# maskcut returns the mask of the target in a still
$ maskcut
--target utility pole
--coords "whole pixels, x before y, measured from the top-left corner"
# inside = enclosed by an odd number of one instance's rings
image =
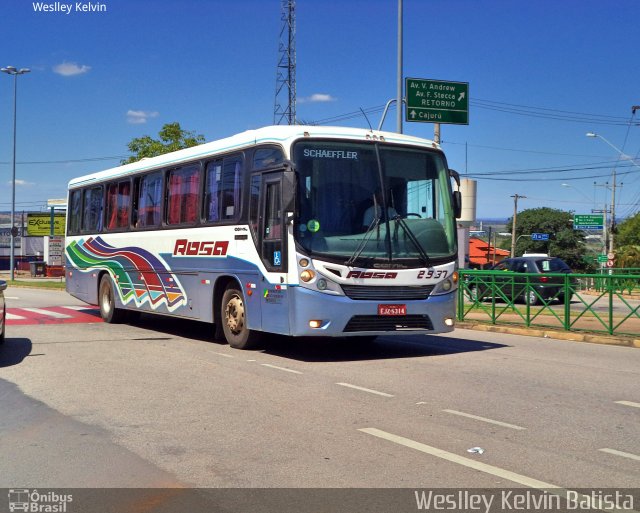
[[[512,227],[512,235],[511,250],[510,254],[511,258],[515,257],[516,241],[516,233],[517,211],[518,199],[526,199],[526,196],[516,194],[511,196],[514,200],[514,211]]]
[[[279,59],[277,67],[276,86],[274,109],[274,124],[283,124],[283,120],[288,125],[296,124],[296,60],[295,37],[296,30],[295,15],[295,0],[282,0],[281,11],[282,26],[280,35],[279,50]]]
[[[397,111],[397,132],[401,134],[403,133],[402,117],[403,111],[403,41],[403,0],[398,0],[398,39],[397,46],[398,44],[397,65],[397,99],[396,103]]]

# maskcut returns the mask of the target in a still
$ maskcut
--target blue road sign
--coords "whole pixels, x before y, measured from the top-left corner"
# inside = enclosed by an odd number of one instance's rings
[[[549,234],[545,233],[535,233],[531,234],[531,240],[538,241],[548,241],[549,239]]]

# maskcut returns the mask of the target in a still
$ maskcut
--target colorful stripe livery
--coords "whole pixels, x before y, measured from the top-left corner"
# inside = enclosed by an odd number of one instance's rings
[[[137,247],[116,248],[108,244],[100,237],[91,237],[86,240],[73,241],[67,248],[67,256],[81,272],[89,272],[97,269],[108,269],[115,282],[122,305],[134,301],[138,307],[148,303],[153,310],[164,304],[170,312],[187,303],[186,294],[175,276],[160,259],[144,249]]]

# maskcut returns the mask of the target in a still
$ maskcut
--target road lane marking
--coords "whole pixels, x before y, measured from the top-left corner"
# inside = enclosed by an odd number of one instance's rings
[[[48,310],[37,308],[21,308],[21,310],[27,311],[33,313],[59,319],[68,319],[72,317],[72,316]]]
[[[219,352],[214,352],[212,353],[223,357],[230,358],[234,358],[234,356],[232,355],[227,354]]]
[[[629,401],[615,401],[616,405],[617,404],[634,407],[639,408],[640,408],[640,403],[633,402]]]
[[[517,430],[525,430],[526,428],[519,426],[495,420],[462,412],[448,409],[445,409],[442,411],[452,414],[460,416],[493,424]]]
[[[393,395],[375,390],[367,388],[362,387],[355,385],[347,383],[335,383],[338,385],[362,391],[381,396],[390,398],[394,397]]]
[[[76,311],[95,310],[97,310],[97,308],[93,306],[89,305],[82,306],[78,305],[70,305],[66,306],[61,306],[61,308],[68,309]]]
[[[599,451],[610,454],[627,458],[635,460],[640,461],[640,456],[633,454],[613,449],[605,448],[601,448],[603,449],[599,449]]]
[[[7,311],[6,315],[6,319],[9,320],[21,320],[26,319],[26,317],[11,313]]]
[[[561,489],[556,485],[551,484],[491,465],[487,464],[468,458],[403,437],[374,428],[363,428],[358,430],[360,431],[379,438],[443,459],[447,461],[461,465],[529,487],[537,489]]]
[[[267,367],[287,372],[297,374],[303,374],[302,372],[295,370],[268,364],[264,363],[260,365]]]

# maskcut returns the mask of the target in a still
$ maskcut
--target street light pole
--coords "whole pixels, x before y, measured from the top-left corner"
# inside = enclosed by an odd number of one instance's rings
[[[14,221],[15,213],[16,164],[16,134],[17,112],[17,76],[30,72],[30,69],[25,68],[17,69],[11,65],[0,69],[1,72],[14,76],[14,94],[13,117],[13,141],[12,164],[12,191],[11,214],[10,254],[10,278],[13,282],[15,278],[15,249],[14,245],[17,232]]]
[[[615,207],[616,205],[615,200],[617,184],[616,186],[616,165],[614,165],[612,172],[611,202],[610,209],[611,215],[609,235],[609,246],[608,250],[610,254],[614,252],[614,240],[615,218]],[[600,139],[613,148],[623,157],[624,153],[618,148],[601,135],[593,132],[589,132],[585,135],[588,137]],[[632,159],[631,162],[636,166],[640,168]]]
[[[516,241],[517,243],[516,235],[516,231],[517,209],[518,199],[526,199],[526,196],[516,194],[511,196],[514,200],[514,211],[512,227],[512,237],[510,257],[513,258],[515,257]]]

